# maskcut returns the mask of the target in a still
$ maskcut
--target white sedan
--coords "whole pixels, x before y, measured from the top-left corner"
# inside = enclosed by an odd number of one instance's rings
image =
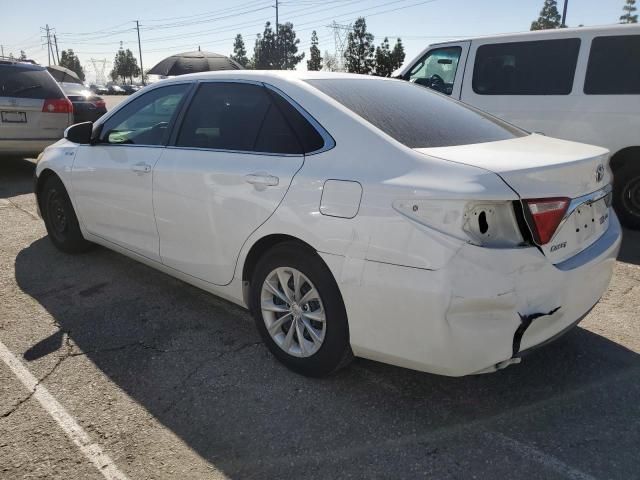
[[[444,96],[403,81],[353,75],[316,72],[232,71],[187,75],[159,82],[139,92],[96,122],[70,126],[63,140],[45,150],[36,168],[36,197],[52,243],[62,251],[76,254],[98,243],[250,309],[267,347],[287,366],[306,375],[323,376],[347,364],[354,355],[414,369],[454,376],[493,371],[518,362],[525,353],[567,331],[591,310],[608,286],[621,239],[620,225],[610,206],[611,177],[606,149],[530,134]]]

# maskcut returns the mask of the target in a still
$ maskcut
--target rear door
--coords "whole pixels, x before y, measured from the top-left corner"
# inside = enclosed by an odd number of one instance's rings
[[[56,140],[61,139],[65,128],[72,122],[72,110],[71,105],[58,85],[48,72],[42,67],[25,64],[0,65],[0,140],[42,140],[47,139]]]
[[[578,36],[570,38],[563,34],[549,33],[542,39],[533,40],[517,39],[486,39],[474,40],[470,50],[462,88],[461,100],[527,130],[561,138],[575,139],[575,126],[580,120],[575,116],[580,110],[581,96],[575,95],[580,89],[576,76],[576,69],[581,48],[584,42]]]
[[[153,170],[153,200],[160,239],[160,253],[163,263],[175,269],[211,283],[222,285],[232,280],[238,255],[243,244],[250,234],[269,218],[283,198],[295,174],[303,166],[304,156],[300,143],[284,118],[281,110],[274,102],[269,91],[261,84],[245,82],[203,82],[194,96],[177,133],[174,146],[168,147]]]

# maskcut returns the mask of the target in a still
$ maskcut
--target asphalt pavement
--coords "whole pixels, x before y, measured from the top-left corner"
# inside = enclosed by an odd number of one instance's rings
[[[7,346],[0,362],[0,479],[37,478],[57,479],[378,478],[495,479],[640,479],[640,232],[627,232],[609,291],[581,325],[556,342],[527,356],[522,363],[493,374],[452,379],[360,360],[330,378],[319,380],[298,376],[280,365],[264,347],[247,311],[99,246],[86,254],[69,256],[54,249],[36,212],[31,180],[34,164],[27,160],[4,160],[0,162],[0,346]]]

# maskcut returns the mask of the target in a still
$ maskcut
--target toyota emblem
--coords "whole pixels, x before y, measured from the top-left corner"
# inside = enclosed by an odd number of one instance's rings
[[[596,175],[596,180],[597,182],[601,182],[603,179],[605,174],[605,170],[604,165],[601,164],[597,166],[595,177]]]

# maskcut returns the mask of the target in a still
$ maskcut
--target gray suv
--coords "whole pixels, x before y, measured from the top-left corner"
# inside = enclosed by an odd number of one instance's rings
[[[0,61],[0,156],[37,156],[44,148],[62,138],[65,128],[73,123],[73,105],[47,70],[42,66],[12,61]]]

